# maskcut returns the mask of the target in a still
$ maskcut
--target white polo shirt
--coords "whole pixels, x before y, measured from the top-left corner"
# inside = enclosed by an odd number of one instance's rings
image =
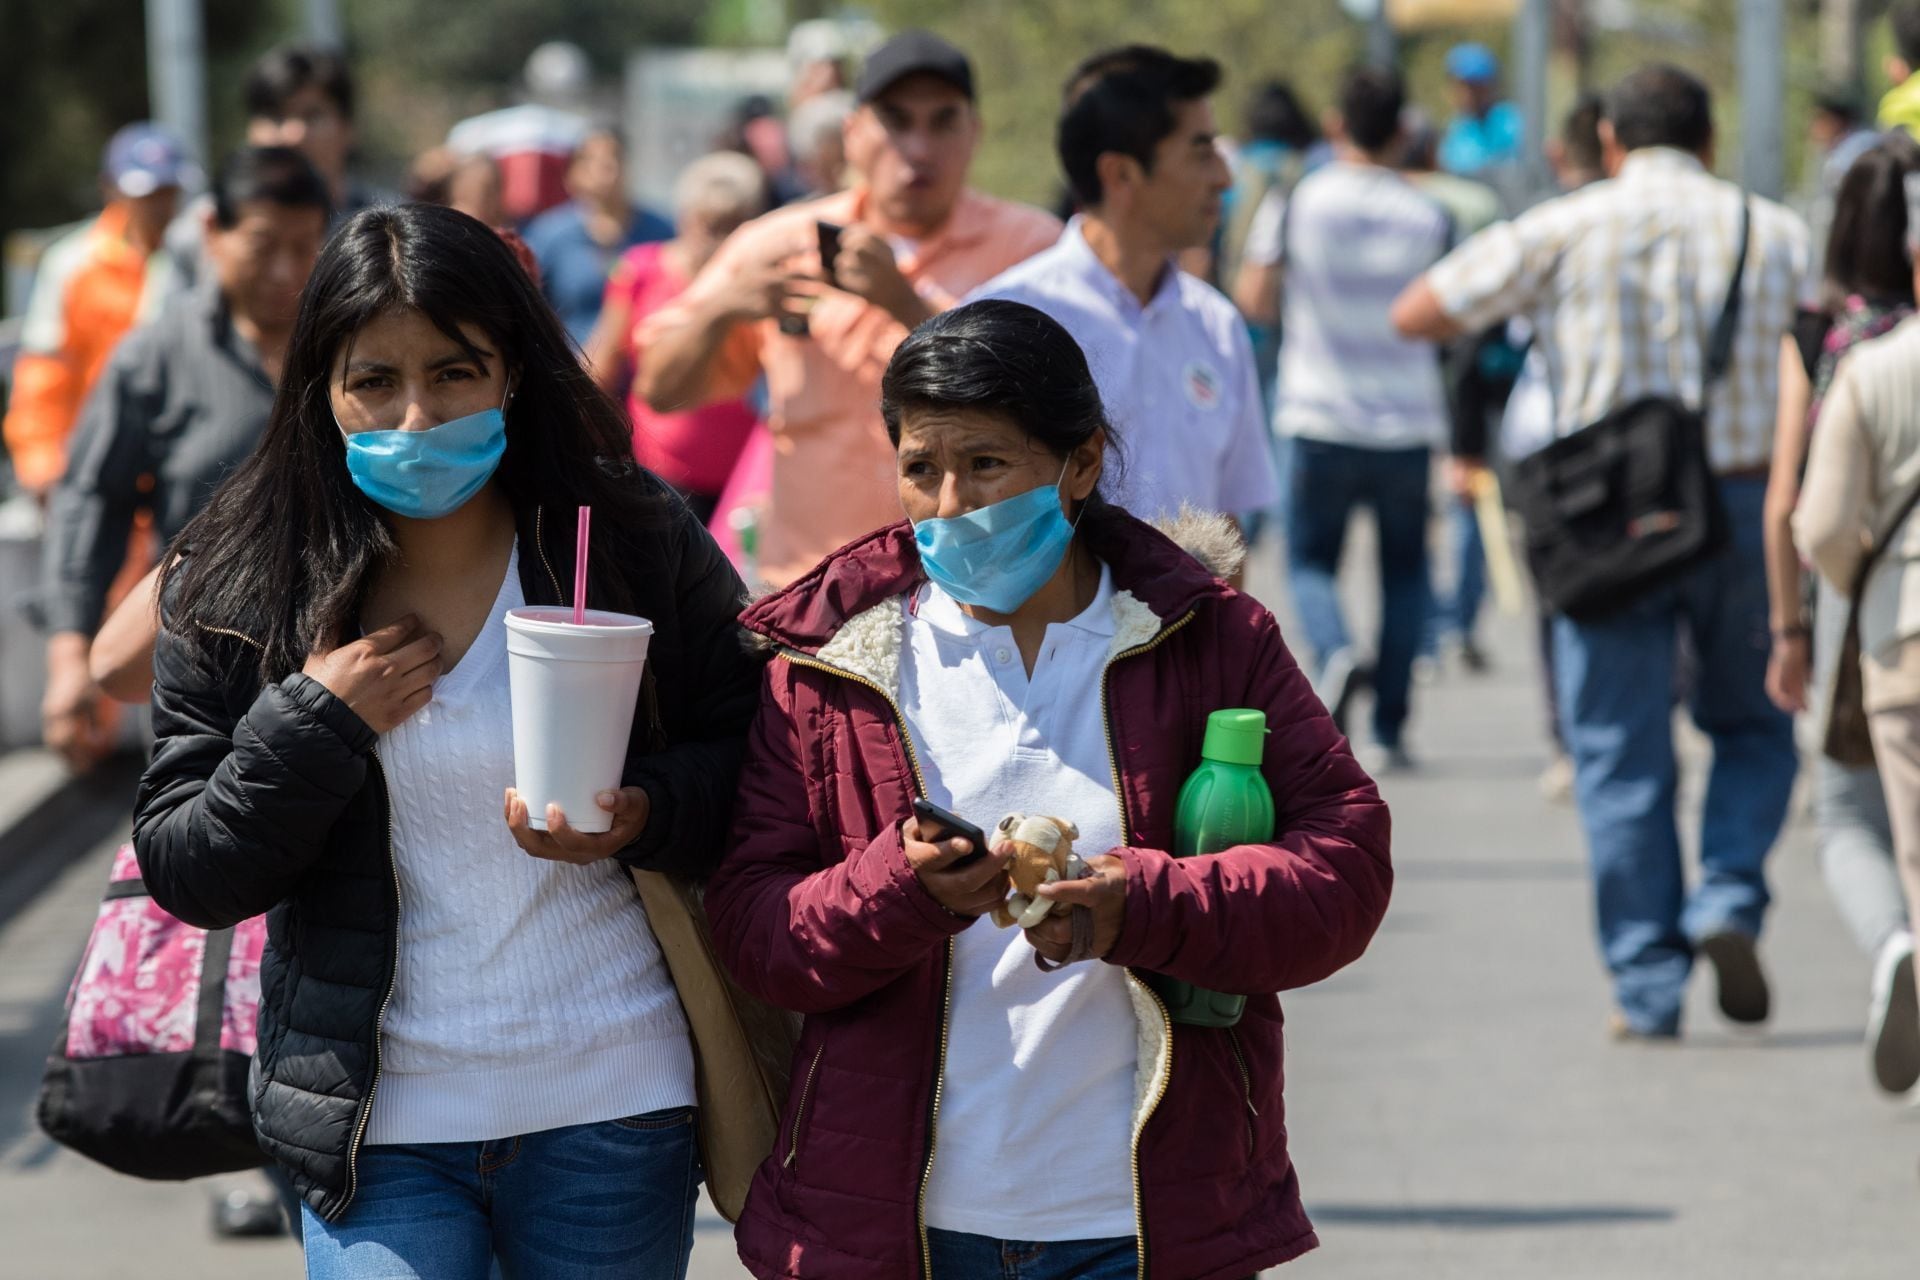
[[[1122,968],[1095,960],[1041,973],[1023,931],[978,919],[955,939],[944,1080],[924,1217],[932,1228],[1016,1240],[1049,1241],[1130,1236],[1135,1234],[1130,1130],[1139,1035]],[[904,645],[900,669],[900,704],[924,773],[927,797],[989,831],[1010,811],[1064,818],[1080,828],[1075,849],[1090,858],[1119,845],[1122,834],[1099,688],[1115,633],[1112,574],[1103,567],[1100,588],[1089,607],[1069,622],[1049,624],[1030,680],[1010,628],[973,620],[944,592],[929,583],[903,602]]]
[[[1250,341],[1238,311],[1223,294],[1169,262],[1157,293],[1145,306],[1092,252],[1076,216],[1055,246],[1013,267],[977,290],[968,300],[1004,298],[1035,306],[1063,325],[1083,349],[1125,456],[1124,476],[1108,492],[1121,505],[1144,520],[1171,513],[1185,503],[1236,516],[1266,508],[1278,498],[1267,430]]]

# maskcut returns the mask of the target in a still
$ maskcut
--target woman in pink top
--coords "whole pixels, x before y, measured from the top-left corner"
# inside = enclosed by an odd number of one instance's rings
[[[683,412],[655,412],[632,389],[645,354],[637,339],[641,322],[677,297],[733,230],[766,209],[765,177],[749,157],[725,151],[705,156],[685,169],[675,191],[676,237],[668,242],[636,246],[621,257],[610,276],[600,317],[587,346],[587,358],[599,384],[611,394],[625,395],[632,424],[635,456],[643,465],[677,487],[703,522],[710,519],[758,416],[744,399],[724,400]]]

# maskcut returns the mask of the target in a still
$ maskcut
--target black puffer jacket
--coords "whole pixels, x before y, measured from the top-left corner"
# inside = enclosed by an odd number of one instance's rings
[[[163,628],[155,649],[154,726],[158,741],[136,798],[135,842],[143,875],[155,901],[187,923],[216,928],[265,912],[269,914],[252,1103],[257,1136],[317,1214],[338,1221],[354,1195],[355,1161],[379,1071],[378,1026],[394,980],[399,905],[387,792],[371,728],[319,683],[298,673],[262,689],[248,638],[224,632],[178,637]],[[655,624],[624,780],[649,792],[649,825],[620,858],[636,866],[703,876],[717,863],[734,795],[744,735],[757,704],[760,659],[736,621],[745,589],[704,529],[682,508],[673,527],[656,538],[658,563],[628,567],[628,579],[642,584],[636,610]],[[531,512],[523,519],[519,540],[522,589],[529,604],[563,604],[561,583],[572,581],[572,524]]]

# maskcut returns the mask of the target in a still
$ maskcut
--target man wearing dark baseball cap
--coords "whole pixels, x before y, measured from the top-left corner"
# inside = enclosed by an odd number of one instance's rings
[[[894,456],[879,414],[879,379],[895,347],[916,324],[1057,239],[1060,223],[1045,212],[978,194],[965,185],[981,129],[971,65],[961,50],[929,32],[908,30],[884,42],[867,57],[854,86],[859,105],[844,126],[845,154],[854,184],[850,190],[775,211],[738,229],[673,306],[655,313],[639,335],[645,353],[637,389],[657,411],[673,411],[744,394],[764,373],[769,401],[768,426],[775,438],[769,501],[759,520],[758,574],[776,587],[797,578],[835,547],[900,519]]]
[[[883,43],[870,54],[863,65],[855,86],[856,97],[863,103],[874,101],[900,80],[912,75],[925,74],[947,82],[971,102],[975,97],[972,69],[967,57],[957,48],[938,36],[921,29],[902,33]]]

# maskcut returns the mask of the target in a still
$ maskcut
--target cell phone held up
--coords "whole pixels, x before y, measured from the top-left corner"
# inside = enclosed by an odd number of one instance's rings
[[[843,226],[816,219],[817,246],[822,278],[829,285],[837,285],[834,265],[840,251]],[[805,314],[787,313],[780,316],[778,323],[779,330],[788,336],[803,337],[809,335],[808,322]]]
[[[913,803],[913,811],[918,821],[921,840],[931,843],[938,843],[956,838],[963,838],[971,842],[972,850],[948,865],[947,870],[962,869],[975,863],[986,855],[988,848],[986,835],[979,828],[945,809],[924,799],[916,798]]]
[[[838,283],[835,270],[835,266],[841,247],[842,226],[824,221],[816,221],[818,249],[823,279],[829,284],[837,287]]]

